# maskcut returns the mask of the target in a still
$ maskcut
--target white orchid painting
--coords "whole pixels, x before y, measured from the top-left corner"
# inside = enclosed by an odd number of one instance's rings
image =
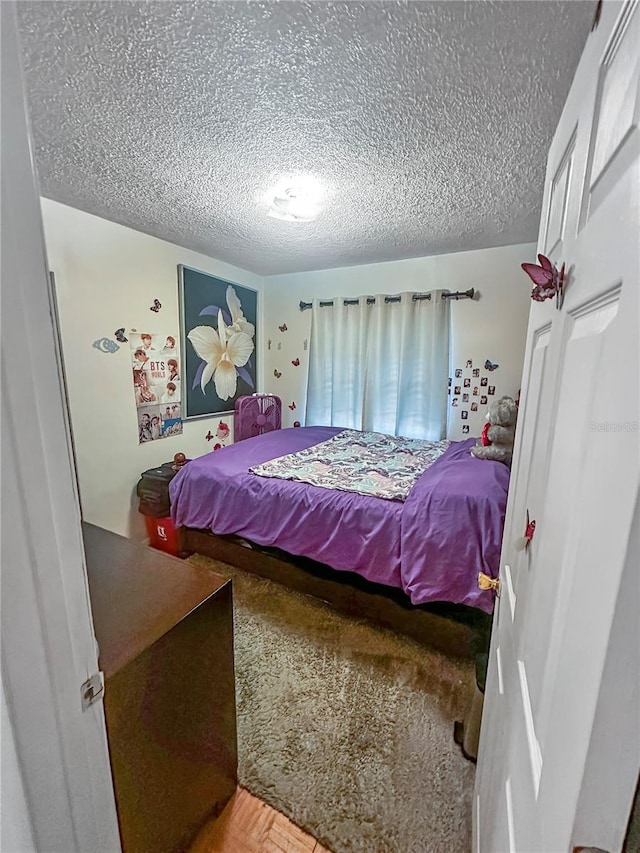
[[[181,266],[181,288],[183,325],[186,341],[184,359],[186,370],[186,417],[198,417],[232,410],[237,397],[255,392],[256,379],[256,336],[257,295],[254,291]]]

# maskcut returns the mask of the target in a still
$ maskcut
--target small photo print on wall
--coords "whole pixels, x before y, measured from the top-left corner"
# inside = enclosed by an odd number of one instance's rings
[[[468,434],[469,432],[469,425],[467,424],[463,424],[462,427],[462,433],[464,434]]]
[[[495,395],[495,386],[491,385],[493,386],[488,386],[488,395]]]
[[[138,409],[138,419],[139,443],[144,443],[162,438],[162,419],[160,413],[160,407],[154,406],[142,409]]]
[[[471,387],[471,379],[469,378],[465,378],[463,382],[463,386],[466,388]]]
[[[182,415],[180,403],[174,403],[166,405],[160,405],[162,420],[172,420],[181,419]]]
[[[486,377],[482,377],[480,381],[480,386],[484,387],[488,385],[488,378]]]
[[[486,395],[482,395],[480,398],[480,403],[481,405],[485,405],[488,403],[488,399]]]
[[[468,359],[466,362],[466,368],[472,368],[472,359]]]
[[[167,437],[182,434],[182,421],[180,417],[175,419],[165,419],[162,423],[162,436]]]
[[[473,402],[470,407],[472,412],[477,412],[478,410],[478,406],[477,402]]]
[[[150,371],[139,369],[133,369],[133,379],[136,403],[137,408],[158,402],[156,394],[152,387],[150,377]]]
[[[474,368],[472,372],[473,377],[477,378],[480,374],[480,372],[479,368]]]
[[[454,390],[454,394],[459,395],[460,395],[461,391],[461,386],[455,386]]]
[[[473,389],[473,396],[478,396],[479,392],[479,390],[478,386],[474,386]]]
[[[148,331],[144,331],[140,333],[131,332],[129,340],[131,348],[134,352],[139,349],[150,358],[158,357],[159,354],[166,358],[177,355],[178,351],[177,344],[177,337],[174,335],[166,335]]]
[[[457,378],[461,378],[462,376],[462,369],[456,369],[455,372],[455,377]]]
[[[469,395],[468,393],[464,393],[462,396],[462,401],[466,403],[467,402],[469,401]]]
[[[456,397],[454,397],[452,401],[452,407],[458,407],[458,398]]]
[[[468,419],[468,411],[466,410],[462,410],[461,413],[461,419],[466,420]]]
[[[176,334],[169,334],[144,331],[140,333],[130,333],[133,387],[138,415],[138,430],[139,444],[182,433],[180,364],[178,353],[178,338]]]

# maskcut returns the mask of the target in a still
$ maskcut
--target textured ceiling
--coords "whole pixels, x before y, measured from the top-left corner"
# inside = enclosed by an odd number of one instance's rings
[[[18,3],[37,160],[43,195],[265,275],[388,260],[536,240],[546,153],[593,17],[595,2],[485,2],[302,2],[22,2]],[[283,174],[312,173],[326,188],[325,209],[314,222],[286,222],[268,217],[263,195]]]

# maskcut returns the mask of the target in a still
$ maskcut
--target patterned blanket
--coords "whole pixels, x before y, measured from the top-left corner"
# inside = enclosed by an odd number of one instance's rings
[[[330,439],[299,452],[281,457],[248,469],[259,476],[299,481],[324,488],[353,492],[391,500],[404,501],[418,479],[447,449],[451,442],[445,440],[433,442],[392,436],[379,433],[344,430]]]

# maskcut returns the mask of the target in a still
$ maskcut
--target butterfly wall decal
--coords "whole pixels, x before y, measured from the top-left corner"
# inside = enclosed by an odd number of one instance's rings
[[[282,332],[286,332],[288,329],[286,323],[282,323],[284,324],[278,326],[279,330]]]
[[[205,438],[207,441],[211,441],[214,437],[210,430],[209,430]]]
[[[150,310],[156,313],[161,309],[162,305],[158,299],[154,299],[153,305],[150,308]]]
[[[296,358],[291,362],[293,366],[297,366],[296,367],[300,365],[300,359],[298,358]]]
[[[565,263],[559,271],[553,262],[543,255],[538,254],[539,265],[528,263],[522,263],[521,267],[534,283],[531,293],[531,299],[541,302],[556,296],[556,308],[561,308],[562,304],[564,283]]]
[[[296,405],[295,402],[293,402],[288,406],[290,410],[294,411],[296,409]]]
[[[529,511],[527,508],[526,515],[526,527],[524,536],[518,539],[514,543],[516,550],[520,551],[524,550],[528,550],[530,544],[535,534],[536,526],[536,521],[530,519]]]
[[[126,343],[128,340],[124,333],[125,331],[124,326],[114,332],[114,338],[121,343]]]
[[[276,369],[274,369],[274,377],[279,379],[282,375],[282,373]]]
[[[491,372],[495,370],[499,367],[499,364],[491,362],[488,358],[484,365],[485,369]]]

